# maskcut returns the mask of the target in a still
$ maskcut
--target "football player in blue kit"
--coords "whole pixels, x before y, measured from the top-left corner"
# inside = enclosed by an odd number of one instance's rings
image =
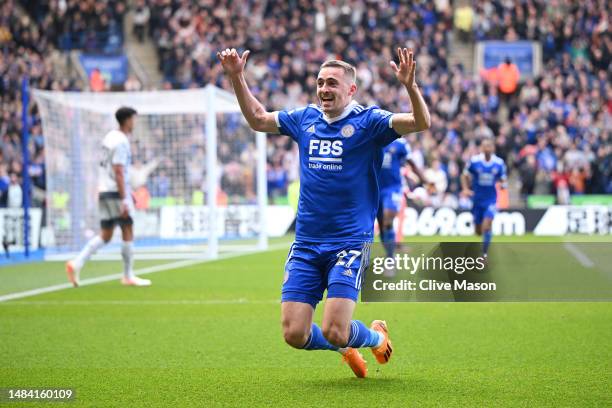
[[[502,159],[494,154],[494,143],[492,138],[484,138],[481,142],[481,153],[472,157],[466,166],[461,178],[463,193],[464,195],[472,198],[472,211],[476,233],[480,236],[483,236],[483,254],[485,258],[488,256],[488,250],[492,237],[491,226],[497,210],[496,206],[497,196],[496,183],[501,182],[500,187],[505,189],[507,184],[507,175],[506,166]]]
[[[400,209],[403,197],[402,188],[403,190],[401,169],[406,163],[416,175],[422,183],[425,182],[424,175],[412,159],[410,146],[404,138],[399,138],[394,141],[385,147],[382,166],[379,179],[380,197],[378,211],[378,223],[380,231],[381,240],[384,246],[387,257],[393,257],[396,247],[396,233],[394,227],[394,220]]]
[[[285,341],[294,348],[309,350],[330,350],[340,352],[357,377],[365,377],[367,373],[365,361],[357,348],[370,347],[379,363],[384,364],[391,358],[392,349],[386,321],[376,319],[369,328],[361,321],[352,319],[364,272],[367,268],[379,198],[378,180],[383,158],[383,148],[401,135],[424,130],[430,126],[430,117],[425,102],[415,81],[415,64],[412,51],[398,48],[399,63],[389,62],[400,83],[406,87],[414,112],[393,114],[375,106],[365,107],[352,100],[357,90],[355,68],[346,62],[334,60],[323,63],[317,77],[317,91],[318,105],[313,104],[297,109],[268,112],[249,90],[244,73],[249,50],[240,54],[233,48],[216,53],[232,85],[244,116],[253,130],[288,135],[298,143],[300,158],[300,189],[295,240],[286,259],[281,301],[282,328]],[[321,327],[313,322],[315,306],[322,300],[325,289],[327,293]]]

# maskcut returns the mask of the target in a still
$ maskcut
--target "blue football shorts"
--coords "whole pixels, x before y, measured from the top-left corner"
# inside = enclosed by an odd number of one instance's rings
[[[401,185],[396,187],[389,187],[385,188],[380,191],[379,209],[387,210],[391,210],[397,213],[400,210],[402,197]]]
[[[482,224],[483,220],[486,218],[493,220],[496,214],[497,210],[495,202],[488,204],[482,205],[474,204],[474,205],[471,211],[474,219],[474,225],[478,225]]]
[[[291,247],[285,265],[285,270],[281,301],[286,302],[290,301],[310,304],[314,308],[322,300],[324,292],[327,288],[327,298],[345,298],[357,301],[365,271],[369,263],[371,242],[321,243],[301,242],[296,240]]]

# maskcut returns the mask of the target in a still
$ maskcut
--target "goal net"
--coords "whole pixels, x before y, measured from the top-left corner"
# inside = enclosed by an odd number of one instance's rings
[[[209,85],[205,89],[123,93],[91,93],[32,91],[41,115],[45,140],[47,177],[46,208],[43,237],[50,256],[78,251],[91,236],[99,232],[97,181],[102,139],[109,130],[118,128],[113,114],[121,106],[130,106],[138,111],[135,128],[130,140],[132,156],[129,180],[136,207],[134,222],[136,257],[153,259],[204,257],[217,257],[220,251],[262,249],[267,246],[266,221],[266,160],[265,135],[251,131],[242,116],[233,94]],[[120,231],[116,231],[113,240],[116,244],[120,241]]]

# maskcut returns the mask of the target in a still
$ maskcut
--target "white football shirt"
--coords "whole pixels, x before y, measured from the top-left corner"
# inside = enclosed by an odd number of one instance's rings
[[[115,174],[113,169],[113,165],[123,165],[126,193],[129,193],[129,187],[128,178],[129,166],[131,162],[131,153],[129,141],[126,135],[121,130],[112,130],[105,135],[102,144],[102,158],[100,162],[98,184],[98,190],[100,193],[107,192],[117,192],[118,190]]]

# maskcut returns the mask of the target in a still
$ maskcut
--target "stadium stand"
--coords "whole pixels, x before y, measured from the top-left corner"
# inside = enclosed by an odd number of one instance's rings
[[[497,153],[506,161],[512,175],[520,181],[521,198],[531,194],[556,194],[558,202],[565,202],[571,194],[612,194],[612,92],[610,63],[612,54],[611,17],[605,0],[583,1],[473,1],[463,5],[457,19],[450,1],[420,2],[350,0],[333,2],[289,1],[137,0],[135,6],[138,38],[146,32],[155,43],[164,80],[159,88],[190,88],[210,83],[230,89],[213,54],[223,45],[252,50],[247,77],[257,97],[270,109],[292,108],[313,101],[316,73],[321,62],[334,56],[357,65],[359,85],[357,101],[363,104],[376,104],[388,110],[409,110],[409,99],[396,83],[387,62],[394,56],[391,46],[403,44],[416,50],[419,80],[432,114],[432,129],[409,138],[416,163],[430,173],[447,178],[435,184],[447,189],[427,188],[436,203],[460,206],[458,177],[467,158],[477,151],[476,139],[487,135],[496,137]],[[79,1],[21,2],[21,8],[10,0],[3,3],[0,18],[0,63],[2,100],[0,176],[1,204],[6,205],[10,173],[20,174],[20,78],[27,73],[33,86],[45,89],[75,90],[84,88],[77,78],[57,78],[46,56],[51,49],[92,48],[112,53],[121,47],[126,3],[121,1]],[[472,76],[464,65],[451,63],[452,41],[490,40],[535,40],[543,46],[543,74],[519,84],[514,92],[500,92],[498,81]],[[297,177],[297,153],[289,138],[270,136],[268,146],[270,199],[278,203],[285,200],[288,187]],[[29,110],[32,126],[30,174],[37,177],[36,187],[44,190],[44,146],[35,105]],[[163,180],[163,168],[153,178]],[[164,186],[151,186],[158,194]]]

